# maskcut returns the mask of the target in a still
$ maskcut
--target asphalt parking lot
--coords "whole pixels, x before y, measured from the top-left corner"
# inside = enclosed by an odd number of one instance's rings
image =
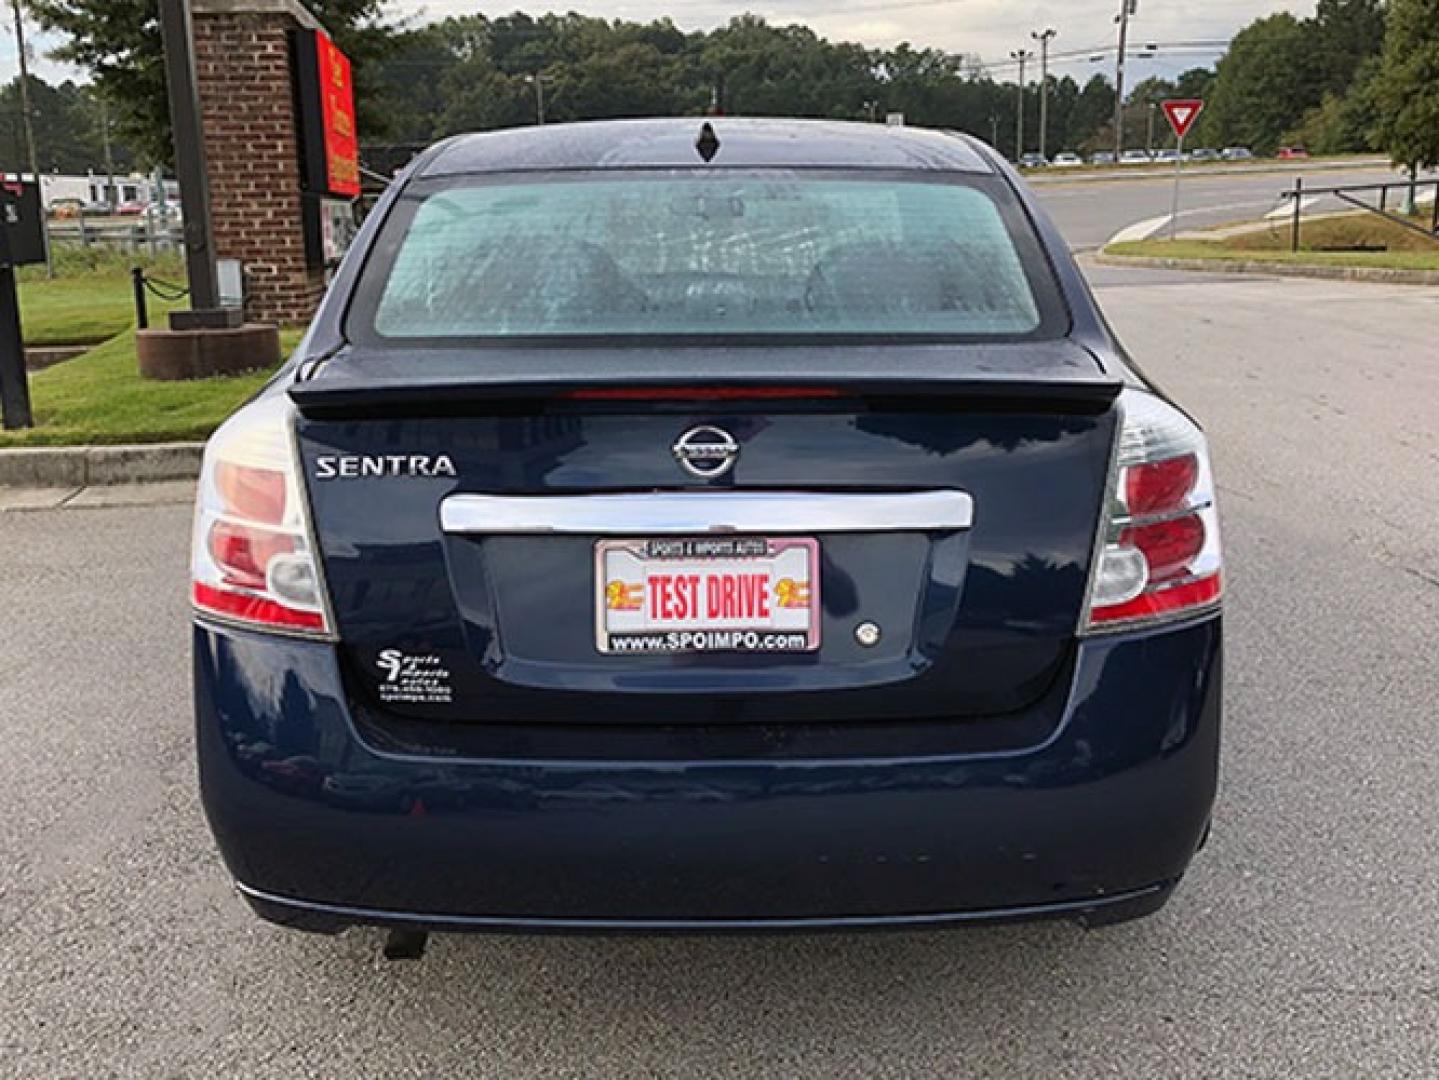
[[[422,963],[384,964],[373,930],[324,940],[261,925],[232,893],[200,816],[192,775],[185,584],[189,510],[173,488],[143,494],[160,505],[0,513],[0,858],[0,1075],[32,1077],[557,1076],[1439,1077],[1439,759],[1435,736],[1439,678],[1439,292],[1383,286],[1171,275],[1092,268],[1101,301],[1137,359],[1206,422],[1215,450],[1229,556],[1227,728],[1222,796],[1214,836],[1170,907],[1148,921],[1093,933],[1062,925],[905,934],[696,939],[437,937]]]

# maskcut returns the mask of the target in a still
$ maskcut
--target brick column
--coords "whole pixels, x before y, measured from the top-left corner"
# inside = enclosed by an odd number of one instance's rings
[[[192,0],[196,63],[206,148],[217,258],[239,259],[245,266],[249,296],[245,313],[250,320],[281,323],[303,323],[312,316],[323,290],[323,270],[307,267],[302,212],[300,149],[290,30],[320,26],[298,0]]]

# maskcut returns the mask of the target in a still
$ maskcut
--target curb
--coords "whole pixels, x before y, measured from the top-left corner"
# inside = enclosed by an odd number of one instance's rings
[[[1258,260],[1232,260],[1138,256],[1121,256],[1098,252],[1093,257],[1098,264],[1111,266],[1205,272],[1238,275],[1261,275],[1372,283],[1430,286],[1439,286],[1439,270],[1368,267],[1349,267],[1318,264],[1299,264]]]
[[[1289,164],[1273,161],[1250,165],[1185,165],[1184,177],[1194,177],[1280,175],[1297,173],[1369,169],[1389,167],[1390,163],[1385,157],[1334,161],[1310,160],[1306,163]],[[1041,186],[1048,184],[1103,182],[1115,180],[1172,179],[1174,170],[1171,162],[1166,164],[1122,167],[1110,166],[1085,171],[1048,168],[1020,171],[1028,183],[1039,181]]]
[[[77,357],[93,349],[95,345],[54,345],[52,346],[27,346],[24,351],[26,371],[38,371]]]
[[[199,476],[204,444],[188,442],[109,446],[41,447],[0,450],[0,488],[71,488],[193,479]]]

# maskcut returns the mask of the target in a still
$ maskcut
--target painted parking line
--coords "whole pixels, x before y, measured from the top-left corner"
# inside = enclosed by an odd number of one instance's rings
[[[1166,214],[1161,216],[1141,221],[1130,225],[1116,233],[1106,242],[1105,246],[1121,243],[1141,241],[1147,239],[1168,225],[1173,215]]]

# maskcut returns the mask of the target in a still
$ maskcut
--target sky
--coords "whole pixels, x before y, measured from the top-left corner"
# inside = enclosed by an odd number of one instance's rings
[[[684,30],[710,29],[747,10],[778,24],[801,21],[832,40],[857,41],[871,47],[889,47],[901,41],[980,56],[997,79],[1014,79],[1016,70],[1008,55],[1015,49],[1036,47],[1030,32],[1052,27],[1058,33],[1051,43],[1052,72],[1085,81],[1092,73],[1113,72],[1113,52],[1096,62],[1094,49],[1115,45],[1118,0],[1078,0],[1042,2],[1007,0],[756,0],[746,3],[703,0],[559,0],[552,4],[488,4],[470,0],[387,0],[390,15],[417,23],[478,12],[494,17],[518,9],[534,13],[575,10],[589,15],[647,21],[667,14]],[[1184,43],[1224,42],[1252,19],[1286,9],[1303,18],[1313,14],[1314,0],[1138,0],[1138,11],[1131,21],[1131,41],[1136,47],[1152,42],[1161,46],[1152,59],[1138,58],[1130,67],[1132,82],[1152,74],[1169,78],[1188,67],[1212,65],[1223,46],[1176,47]],[[54,83],[68,77],[84,80],[84,73],[56,64],[44,55],[56,41],[30,27],[29,51],[34,73]],[[17,52],[8,17],[0,25],[0,81],[9,81],[17,72]],[[1038,74],[1032,65],[1025,76]]]
[[[776,23],[803,22],[831,40],[857,41],[871,47],[889,47],[902,41],[980,56],[1000,79],[1013,79],[1017,73],[1007,57],[1016,49],[1037,47],[1030,32],[1051,28],[1058,31],[1050,46],[1053,55],[1078,54],[1053,62],[1051,70],[1083,81],[1094,73],[1113,70],[1113,53],[1101,62],[1091,61],[1092,47],[1116,44],[1119,0],[1078,0],[1042,2],[1007,0],[755,0],[739,3],[710,0],[575,0],[571,3],[521,7],[533,14],[549,10],[576,10],[585,14],[642,21],[668,15],[684,30],[710,29],[747,10]],[[1253,19],[1286,9],[1301,18],[1313,15],[1314,0],[1138,0],[1138,12],[1131,20],[1131,43],[1224,42]],[[390,12],[422,22],[478,11],[494,16],[513,10],[515,5],[482,5],[473,0],[389,0]],[[1137,79],[1153,74],[1169,77],[1192,66],[1213,64],[1223,47],[1170,50],[1134,64]]]

